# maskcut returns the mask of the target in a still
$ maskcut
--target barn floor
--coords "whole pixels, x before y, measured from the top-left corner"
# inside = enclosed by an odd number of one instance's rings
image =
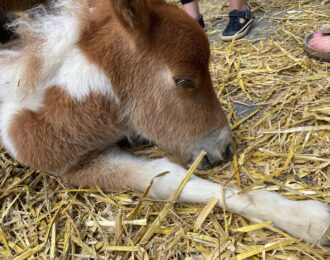
[[[227,1],[200,0],[202,12],[208,24],[208,34],[211,40],[212,58],[210,67],[217,93],[226,111],[238,144],[237,155],[232,162],[198,174],[221,183],[235,183],[244,190],[263,188],[275,191],[294,200],[313,199],[330,203],[330,63],[322,63],[309,59],[302,50],[303,37],[321,25],[330,22],[330,1],[300,0],[249,1],[256,16],[256,26],[246,39],[227,43],[219,41],[219,35],[226,22],[228,10]],[[78,189],[66,186],[54,177],[22,167],[15,162],[2,150],[0,162],[0,259],[18,257],[17,259],[239,259],[330,259],[330,248],[307,244],[294,238],[275,228],[269,222],[253,225],[243,218],[217,208],[212,208],[212,200],[207,209],[202,205],[175,205],[167,212],[162,211],[165,203],[146,199],[143,195],[130,192],[112,193],[89,189]],[[160,156],[165,154],[154,147],[143,147],[135,150],[137,154]],[[154,235],[148,240],[141,242],[142,236],[153,228]],[[151,225],[160,213],[163,219]]]

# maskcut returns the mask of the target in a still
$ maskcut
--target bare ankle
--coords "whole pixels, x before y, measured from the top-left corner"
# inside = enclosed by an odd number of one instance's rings
[[[194,1],[183,5],[183,10],[190,16],[197,21],[198,21],[200,17],[199,8],[197,1]]]

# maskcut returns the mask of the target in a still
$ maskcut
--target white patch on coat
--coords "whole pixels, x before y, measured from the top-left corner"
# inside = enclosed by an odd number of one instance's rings
[[[95,93],[99,93],[106,96],[111,97],[118,102],[118,99],[114,93],[112,87],[111,83],[109,79],[102,70],[95,65],[90,63],[79,49],[75,48],[69,53],[59,69],[58,70],[54,78],[50,81],[51,85],[55,85],[60,87],[68,92],[70,96],[78,100],[82,100],[86,97],[92,92]]]

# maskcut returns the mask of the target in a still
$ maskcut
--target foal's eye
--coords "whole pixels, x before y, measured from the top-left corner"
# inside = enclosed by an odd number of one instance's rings
[[[193,90],[196,86],[195,82],[193,80],[178,78],[174,78],[175,83],[178,87],[189,90]]]

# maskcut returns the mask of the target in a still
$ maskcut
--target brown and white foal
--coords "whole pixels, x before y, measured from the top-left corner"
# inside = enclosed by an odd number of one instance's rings
[[[232,139],[230,130],[220,104],[214,92],[208,68],[210,52],[207,37],[197,23],[176,7],[159,0],[99,0],[96,5],[88,7],[75,0],[60,0],[54,5],[50,13],[29,22],[17,20],[20,39],[15,47],[0,50],[0,110],[1,138],[3,144],[13,157],[23,164],[51,173],[74,185],[93,186],[97,185],[110,190],[129,188],[138,191],[144,191],[152,179],[160,173],[166,171],[170,173],[155,180],[149,195],[157,199],[168,199],[181,181],[187,170],[167,159],[149,159],[134,156],[116,146],[121,138],[138,135],[148,139],[187,162],[193,161],[202,149],[208,153],[204,165],[214,165],[230,153]],[[211,197],[219,197],[219,207],[225,201],[227,209],[254,221],[271,220],[275,225],[293,235],[311,242],[329,243],[326,232],[330,222],[329,205],[314,201],[291,201],[275,193],[259,190],[241,193],[237,189],[226,187],[222,198],[222,185],[193,176],[187,184],[179,198],[180,202],[206,203]]]

